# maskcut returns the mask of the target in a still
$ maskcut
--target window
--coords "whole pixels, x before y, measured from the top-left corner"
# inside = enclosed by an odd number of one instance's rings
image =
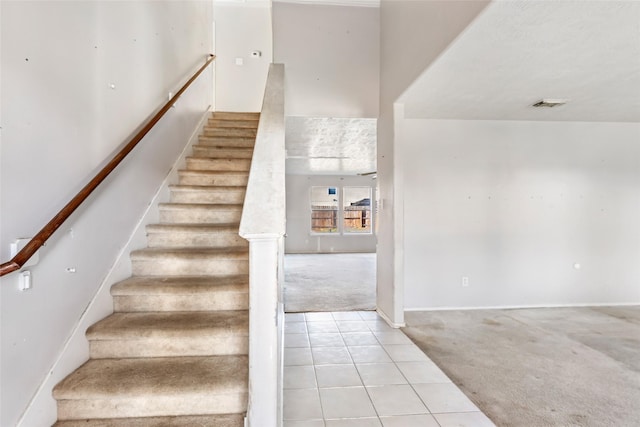
[[[310,191],[311,205],[311,233],[343,235],[354,234],[372,234],[372,187],[353,187],[313,186]]]
[[[370,187],[344,187],[343,192],[343,231],[345,234],[352,233],[371,233],[372,229],[371,224],[372,215],[371,208],[371,197],[372,191]]]
[[[339,233],[338,224],[338,192],[336,187],[316,186],[311,188],[311,231],[315,233]]]

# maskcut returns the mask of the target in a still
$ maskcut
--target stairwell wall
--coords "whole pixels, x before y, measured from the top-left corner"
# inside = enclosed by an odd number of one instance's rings
[[[276,62],[287,64],[286,94],[287,116],[323,117],[374,118],[378,116],[379,89],[380,35],[380,9],[376,7],[342,6],[335,5],[307,4],[292,2],[273,2],[274,56]]]
[[[258,1],[246,3],[215,1],[215,25],[216,53],[217,57],[215,65],[216,93],[215,105],[217,111],[250,112],[259,112],[262,106],[264,89],[270,65],[272,61],[272,38],[271,1]],[[261,55],[257,58],[250,54],[255,51],[259,51]],[[241,60],[242,64],[238,64],[235,60]]]
[[[211,1],[97,2],[49,1],[33,2],[0,2],[1,38],[1,96],[0,253],[3,261],[9,260],[9,245],[15,238],[32,237],[97,171],[105,158],[110,157],[144,120],[203,63],[206,55],[211,52],[213,11]],[[97,292],[110,286],[104,279],[119,280],[131,274],[128,262],[117,262],[127,244],[144,246],[143,232],[130,240],[154,196],[209,106],[213,96],[211,70],[207,70],[121,165],[41,249],[39,263],[31,267],[33,290],[18,291],[18,272],[3,277],[0,282],[1,312],[1,425],[15,426],[29,407],[22,425],[50,425],[55,419],[55,403],[47,389],[55,376],[61,378],[88,358],[88,344],[83,340],[69,340],[80,319],[96,320],[112,312],[111,300],[106,292],[92,304]]]

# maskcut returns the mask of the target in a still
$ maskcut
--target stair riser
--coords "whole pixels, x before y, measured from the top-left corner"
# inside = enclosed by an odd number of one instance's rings
[[[230,120],[258,120],[260,116],[260,113],[253,113],[231,112],[215,112],[211,115],[211,119]]]
[[[244,128],[257,129],[259,121],[257,120],[223,120],[213,118],[215,119],[209,119],[204,129],[213,128],[226,128],[230,127],[235,128]]]
[[[57,422],[53,427],[156,427],[244,427],[244,416],[241,414],[226,414],[224,415],[206,415],[192,416],[170,417],[155,417],[116,419],[70,420]]]
[[[255,138],[227,137],[211,137],[199,136],[199,145],[221,147],[235,147],[250,148],[254,147],[255,143]]]
[[[179,171],[179,183],[182,185],[216,186],[246,186],[248,182],[248,174],[244,175],[240,174],[236,175],[223,175],[217,174],[199,173],[192,171]]]
[[[113,399],[58,400],[58,418],[62,420],[74,419],[107,418],[141,417],[160,416],[221,414],[241,413],[246,411],[248,395],[245,391],[244,393],[237,393],[197,396],[156,396],[134,397]]]
[[[224,259],[212,259],[208,261],[201,259],[188,259],[182,258],[166,257],[166,259],[142,260],[132,260],[132,270],[134,276],[161,276],[165,275],[170,276],[207,275],[219,275],[248,274],[248,260]]]
[[[160,208],[160,220],[162,223],[185,224],[193,223],[202,224],[208,224],[238,223],[241,219],[242,211],[240,210],[202,209],[166,209]]]
[[[237,232],[233,233],[229,232],[225,233],[195,233],[155,232],[147,235],[148,247],[162,247],[173,248],[196,247],[241,247],[248,246],[248,241],[239,236]]]
[[[219,292],[214,294],[176,295],[167,296],[159,295],[141,295],[119,296],[114,296],[114,310],[117,312],[147,312],[180,311],[206,311],[229,310],[244,310],[248,309],[248,293],[227,293]]]
[[[206,128],[202,131],[204,136],[210,136],[233,137],[250,137],[255,138],[257,133],[256,129],[234,128]]]
[[[243,203],[245,194],[245,189],[240,190],[216,191],[211,190],[205,191],[190,190],[186,191],[176,190],[171,190],[171,202],[176,203],[221,203],[236,204]]]
[[[253,149],[249,148],[245,149],[227,149],[214,147],[204,146],[193,146],[193,154],[195,157],[216,158],[226,158],[251,159],[253,155]]]
[[[221,171],[249,171],[251,163],[251,159],[220,159],[198,158],[188,158],[186,162],[187,165],[187,169],[192,170]]]
[[[238,334],[223,336],[214,336],[194,338],[148,338],[132,340],[90,340],[90,357],[96,359],[115,358],[150,357],[197,356],[230,355],[248,355],[248,333],[244,335]]]

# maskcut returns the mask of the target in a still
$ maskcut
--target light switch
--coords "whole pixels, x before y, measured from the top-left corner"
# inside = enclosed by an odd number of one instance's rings
[[[19,289],[22,291],[26,291],[32,288],[31,272],[29,271],[23,271],[20,273],[19,280]]]

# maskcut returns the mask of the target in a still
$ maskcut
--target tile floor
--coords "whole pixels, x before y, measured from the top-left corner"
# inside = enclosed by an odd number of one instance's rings
[[[374,312],[287,313],[285,319],[284,392],[284,427],[490,427],[494,425],[446,376],[434,363],[399,330],[391,328]]]

